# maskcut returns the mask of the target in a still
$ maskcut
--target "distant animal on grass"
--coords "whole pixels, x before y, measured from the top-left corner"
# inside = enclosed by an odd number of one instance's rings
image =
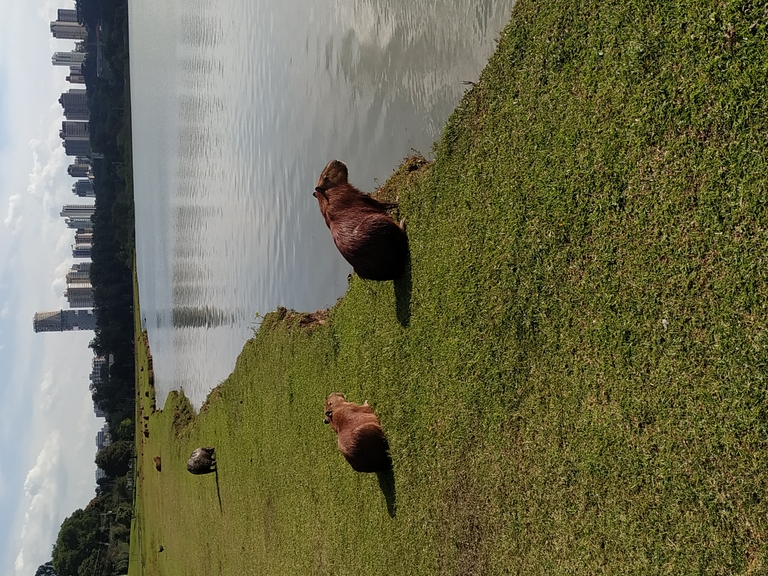
[[[398,204],[380,202],[368,194],[362,192],[348,182],[348,170],[346,164],[338,160],[331,160],[321,174],[313,194],[319,202],[319,207],[337,248],[361,278],[380,281],[397,279],[403,274],[408,258],[408,241],[403,220],[399,225],[387,212]]]
[[[375,415],[373,409],[366,403],[361,405],[346,401],[344,395],[339,393],[331,393],[327,398],[325,405],[324,424],[330,424],[338,436],[337,442],[339,450],[354,470],[358,472],[384,472],[391,469],[391,461],[388,452],[389,447],[381,426],[379,418]]]
[[[161,471],[161,457],[156,455],[153,459],[154,461],[156,470],[159,472]]]
[[[143,434],[145,438],[149,438],[149,433],[148,429],[144,429]]]
[[[193,474],[205,474],[214,472],[216,463],[214,455],[214,447],[201,447],[194,450],[191,454],[187,462],[187,470]]]

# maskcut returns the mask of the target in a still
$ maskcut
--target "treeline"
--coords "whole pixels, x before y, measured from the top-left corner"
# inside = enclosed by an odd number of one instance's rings
[[[131,181],[130,92],[129,82],[127,0],[78,0],[78,11],[89,33],[89,49],[84,68],[90,117],[91,149],[95,152],[92,167],[96,197],[96,209],[94,217],[91,280],[94,291],[94,306],[97,319],[95,333],[91,346],[97,355],[112,355],[114,362],[102,381],[92,386],[93,399],[105,413],[113,435],[124,429],[133,433],[134,426],[126,426],[125,421],[133,419],[135,377],[133,339],[133,297],[132,262],[134,246],[134,217]],[[99,50],[94,49],[98,40],[101,44],[101,71],[97,70]]]
[[[134,216],[131,171],[131,136],[127,0],[76,0],[78,15],[88,32],[87,42],[88,52],[83,68],[90,115],[89,125],[96,208],[93,218],[93,238],[91,280],[94,292],[94,307],[97,318],[95,336],[90,345],[98,356],[112,356],[113,364],[105,363],[100,382],[91,385],[92,399],[105,413],[113,442],[97,454],[96,463],[107,475],[97,481],[96,497],[83,509],[77,510],[62,523],[52,554],[52,561],[39,567],[40,575],[76,576],[119,575],[127,572],[130,530],[133,502],[131,469],[134,460],[135,376],[133,333],[133,290]]]

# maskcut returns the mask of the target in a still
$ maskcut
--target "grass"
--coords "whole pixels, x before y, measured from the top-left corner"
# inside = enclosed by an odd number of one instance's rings
[[[348,293],[322,325],[299,326],[300,316],[271,313],[241,354],[232,376],[212,393],[199,416],[176,394],[148,421],[150,437],[143,440],[137,514],[143,526],[141,550],[145,574],[756,574],[768,571],[768,475],[766,377],[768,370],[768,232],[767,183],[768,57],[766,7],[755,2],[697,1],[519,1],[493,58],[451,117],[430,164],[415,167],[408,160],[381,194],[397,194],[408,225],[412,262],[407,276],[393,284],[352,280]],[[323,400],[330,391],[343,391],[353,402],[368,400],[382,419],[394,460],[394,488],[352,471],[335,448],[335,436],[321,423]],[[183,467],[194,446],[216,445],[219,476],[193,477]],[[161,474],[150,467],[154,453],[164,460]]]

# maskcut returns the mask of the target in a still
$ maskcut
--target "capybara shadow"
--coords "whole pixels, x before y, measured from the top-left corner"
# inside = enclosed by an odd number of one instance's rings
[[[198,475],[211,473],[216,471],[216,464],[213,447],[201,447],[194,450],[191,454],[187,462],[187,469],[190,473]]]
[[[369,195],[360,191],[348,182],[348,170],[346,164],[338,160],[333,160],[326,165],[319,178],[313,195],[317,198],[320,210],[329,229],[336,247],[361,278],[380,281],[397,279],[403,274],[408,257],[408,242],[403,223],[399,224],[386,212],[398,204],[380,202]]]
[[[384,495],[389,516],[394,518],[396,514],[396,492],[394,472],[391,466],[388,470],[381,472],[377,472],[377,477],[380,489]]]
[[[410,326],[411,312],[412,282],[412,266],[410,257],[406,260],[406,265],[403,273],[394,283],[395,300],[396,308],[396,316],[399,322],[404,327]]]
[[[337,393],[331,393],[327,398],[325,406],[324,423],[329,424],[338,435],[338,448],[347,461],[355,471],[367,473],[385,472],[391,469],[391,460],[388,452],[389,448],[378,417],[374,413],[373,409],[366,403],[362,405],[347,402],[343,394]]]

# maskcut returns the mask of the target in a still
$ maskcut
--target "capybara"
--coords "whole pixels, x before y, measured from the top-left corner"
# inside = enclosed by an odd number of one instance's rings
[[[214,455],[214,447],[201,447],[194,450],[191,454],[187,464],[187,470],[193,474],[205,474],[214,472],[216,463]]]
[[[160,456],[154,456],[153,461],[154,459],[155,466],[157,471],[160,472],[161,470],[161,460]]]
[[[338,436],[338,448],[354,470],[358,472],[384,472],[391,469],[391,461],[388,452],[388,444],[383,432],[379,419],[367,402],[363,405],[347,402],[343,394],[337,393],[331,393],[326,400],[324,423],[330,424]]]
[[[386,213],[398,204],[379,202],[368,194],[362,192],[348,182],[348,170],[346,164],[337,160],[331,160],[321,174],[313,195],[318,199],[320,210],[331,233],[334,243],[344,258],[352,265],[354,270],[361,278],[380,281],[397,279],[403,274],[408,258],[408,242],[403,223],[399,225]]]

